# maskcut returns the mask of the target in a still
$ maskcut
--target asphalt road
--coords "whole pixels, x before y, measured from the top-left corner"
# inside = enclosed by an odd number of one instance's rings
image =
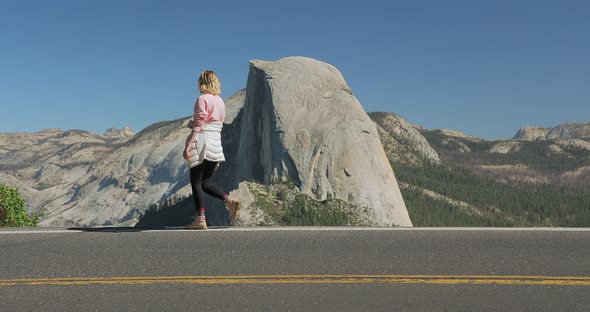
[[[203,231],[108,229],[85,231],[57,231],[41,232],[0,230],[0,311],[322,311],[590,311],[590,231],[528,230],[503,231],[491,230],[425,230],[315,229],[311,228],[260,230],[234,228]]]

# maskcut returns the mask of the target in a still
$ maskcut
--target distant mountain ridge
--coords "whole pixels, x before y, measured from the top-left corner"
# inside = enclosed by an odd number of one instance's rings
[[[529,136],[522,139],[488,141],[456,131],[444,129],[431,130],[411,124],[396,113],[368,113],[376,127],[381,142],[398,178],[403,196],[413,221],[417,225],[477,225],[481,224],[498,225],[569,225],[562,220],[534,213],[534,219],[528,219],[525,208],[512,208],[507,200],[501,204],[479,200],[443,189],[434,182],[449,186],[447,179],[457,174],[459,181],[469,176],[470,181],[464,188],[487,189],[509,184],[513,190],[527,194],[538,188],[545,188],[538,196],[550,196],[545,201],[562,196],[561,187],[576,193],[580,200],[568,196],[558,199],[566,205],[579,205],[590,187],[590,141],[584,140],[587,123],[562,125],[552,128],[544,128],[542,135],[533,140]],[[0,134],[0,183],[19,187],[33,212],[46,212],[45,225],[133,225],[144,213],[144,208],[169,199],[173,196],[190,196],[184,161],[176,156],[181,152],[172,146],[181,146],[184,139],[183,128],[189,117],[176,120],[156,123],[136,134],[130,128],[110,129],[101,135],[82,130],[47,129],[34,133],[18,133]],[[231,124],[238,115],[246,97],[245,88],[228,99],[228,120]],[[572,224],[584,224],[584,214],[579,212],[564,212]],[[552,131],[557,134],[561,133],[575,139],[552,139],[557,135],[548,135]],[[502,197],[506,190],[494,190]],[[76,210],[85,206],[88,211]],[[227,130],[231,132],[232,126],[227,124]]]
[[[526,141],[543,140],[568,139],[576,139],[590,141],[590,122],[586,122],[584,123],[564,123],[550,128],[530,126],[520,128],[513,138],[513,139]]]

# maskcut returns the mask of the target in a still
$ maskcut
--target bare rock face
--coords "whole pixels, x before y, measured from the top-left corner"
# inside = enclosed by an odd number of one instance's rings
[[[471,148],[464,143],[460,140],[456,139],[453,137],[444,137],[444,138],[441,142],[442,145],[448,146],[448,147],[456,150],[462,153],[469,153],[472,151]]]
[[[536,127],[522,127],[512,139],[519,140],[529,141],[540,140],[544,140],[565,139],[563,140],[576,139],[590,141],[590,122],[584,123],[565,123],[552,128]]]
[[[412,226],[394,174],[379,140],[377,130],[344,80],[340,72],[333,66],[313,59],[301,57],[289,57],[273,62],[251,60],[245,103],[240,115],[240,129],[235,152],[240,165],[234,167],[235,182],[254,180],[266,184],[292,179],[302,192],[321,200],[331,197],[342,199],[367,209],[374,224]]]
[[[130,137],[122,137],[120,131],[114,131],[101,135],[79,130],[60,131],[52,130],[29,134],[10,135],[11,139],[0,138],[0,146],[12,149],[11,153],[2,157],[0,182],[7,182],[18,187],[28,204],[28,211],[44,212],[45,216],[41,221],[41,226],[106,225],[134,225],[145,208],[174,193],[188,183],[184,161],[179,153],[182,153],[182,143],[188,131],[179,131],[186,118],[178,120],[158,123],[147,128],[138,134]],[[130,129],[121,132],[130,134]]]
[[[513,138],[513,139],[518,140],[528,141],[532,141],[540,139],[546,139],[546,137],[549,131],[549,129],[541,127],[534,127],[526,126],[528,127],[523,127],[519,129],[519,130]]]
[[[521,147],[521,143],[517,141],[499,141],[499,142],[493,145],[488,151],[488,152],[493,153],[506,154],[515,152],[519,151]]]
[[[224,123],[227,125],[232,124],[237,117],[239,113],[243,107],[246,95],[246,88],[240,90],[226,99],[224,101],[226,105],[226,117]]]
[[[388,156],[395,159],[396,163],[403,163],[407,165],[418,165],[422,163],[428,163],[437,165],[441,163],[438,153],[430,146],[426,139],[419,131],[419,130],[402,117],[393,113],[376,112],[369,113],[369,117],[374,121],[384,148]]]
[[[446,129],[437,129],[433,131],[440,133],[442,135],[453,138],[458,138],[468,140],[474,142],[480,142],[484,141],[483,139],[469,135],[459,131]]]
[[[550,130],[547,135],[547,139],[571,139],[590,140],[590,122],[585,123],[567,123],[559,125],[551,129]]]
[[[123,141],[134,136],[136,134],[135,133],[132,129],[128,127],[124,127],[123,129],[111,128],[107,129],[107,130],[103,136],[104,137],[111,140],[116,141]]]

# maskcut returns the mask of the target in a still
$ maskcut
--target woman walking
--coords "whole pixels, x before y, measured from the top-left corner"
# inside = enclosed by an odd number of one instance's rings
[[[240,206],[239,201],[231,199],[216,185],[211,180],[213,174],[219,163],[225,161],[221,140],[221,132],[226,113],[225,104],[221,97],[221,85],[215,73],[210,70],[204,70],[198,80],[200,95],[195,103],[193,119],[189,122],[188,127],[192,129],[190,134],[187,138],[183,156],[186,161],[190,171],[190,179],[195,207],[197,211],[195,219],[187,228],[194,229],[207,229],[204,201],[204,197],[206,193],[224,202],[229,211],[231,222],[233,226]]]

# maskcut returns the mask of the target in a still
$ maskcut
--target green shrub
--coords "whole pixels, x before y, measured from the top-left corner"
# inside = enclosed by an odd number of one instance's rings
[[[39,215],[32,213],[29,215],[25,209],[25,202],[21,195],[18,192],[17,187],[10,188],[0,183],[0,226],[11,227],[15,227],[36,226],[39,221]]]
[[[337,226],[354,225],[351,217],[337,203],[319,202],[315,201],[305,194],[296,194],[294,200],[286,207],[288,208],[282,217],[282,221],[287,225],[314,226]]]
[[[280,183],[268,185],[261,185],[250,181],[248,185],[250,191],[254,196],[254,201],[251,205],[263,213],[264,218],[259,225],[316,226],[370,225],[370,222],[365,217],[357,206],[351,204],[339,199],[333,199],[331,193],[328,197],[329,199],[322,201],[317,200],[306,194],[301,193],[295,184],[289,181],[285,181]]]

